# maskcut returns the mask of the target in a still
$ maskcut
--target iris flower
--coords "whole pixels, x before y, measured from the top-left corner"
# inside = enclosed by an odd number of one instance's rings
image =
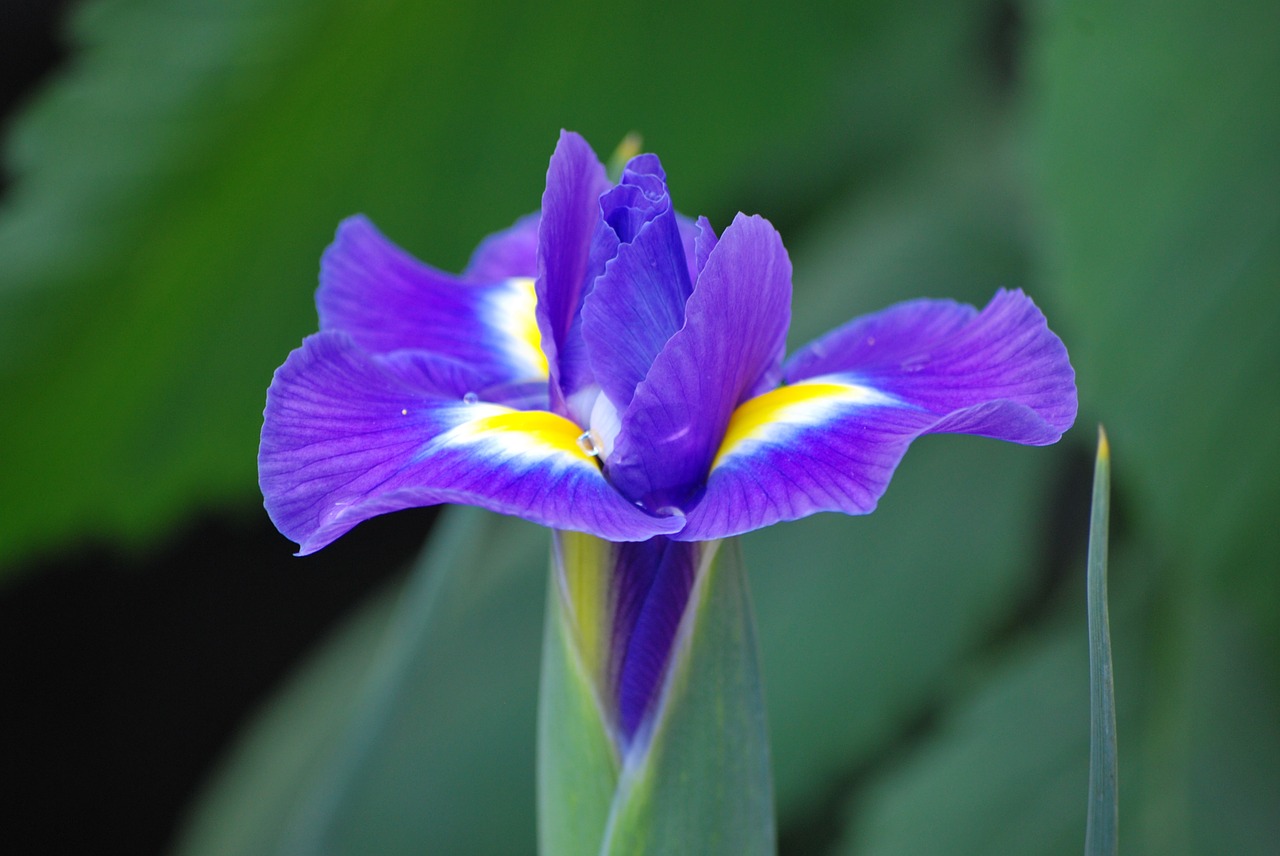
[[[1076,391],[1066,350],[1034,303],[1020,291],[999,291],[983,310],[945,300],[915,300],[852,320],[783,359],[791,304],[791,264],[778,232],[762,217],[739,214],[718,236],[706,219],[689,220],[674,209],[657,156],[632,157],[615,185],[585,140],[566,131],[552,156],[540,211],[482,242],[462,275],[447,274],[417,261],[359,216],[343,222],[323,258],[317,300],[320,327],[278,369],[268,391],[259,461],[266,508],[276,525],[307,554],[320,549],[365,519],[402,508],[448,502],[472,504],[559,530],[596,536],[608,573],[595,633],[606,638],[593,666],[615,697],[615,725],[624,742],[636,734],[648,711],[701,555],[697,545],[822,511],[872,512],[912,439],[934,432],[968,433],[1031,445],[1053,444],[1076,418]],[[561,540],[559,550],[581,551],[586,541]]]

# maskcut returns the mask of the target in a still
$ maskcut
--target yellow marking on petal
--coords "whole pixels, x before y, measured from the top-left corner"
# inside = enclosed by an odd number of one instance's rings
[[[594,458],[585,451],[577,441],[583,432],[579,426],[564,417],[545,411],[520,411],[504,409],[494,414],[476,419],[461,426],[467,435],[478,438],[487,435],[500,435],[503,440],[517,445],[520,451],[549,447],[585,461],[594,463]]]
[[[744,402],[732,414],[723,439],[712,464],[713,470],[725,456],[734,452],[743,442],[763,437],[771,427],[781,424],[802,424],[817,422],[825,405],[840,403],[869,402],[885,399],[883,395],[869,388],[851,384],[803,381],[798,383],[780,387]]]
[[[494,310],[497,316],[493,321],[510,339],[511,354],[535,370],[537,378],[545,378],[548,374],[548,361],[541,347],[541,336],[537,321],[535,279],[520,277],[507,280],[508,287],[496,302]]]

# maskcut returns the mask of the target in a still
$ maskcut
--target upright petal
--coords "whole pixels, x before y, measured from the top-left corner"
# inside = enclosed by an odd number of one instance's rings
[[[535,212],[522,217],[509,228],[486,237],[477,247],[462,275],[468,279],[482,281],[491,281],[515,277],[534,278],[537,273],[537,257],[539,214]]]
[[[609,478],[626,496],[654,510],[666,506],[685,507],[701,487],[734,410],[766,377],[777,374],[790,317],[791,265],[779,235],[765,219],[739,214],[710,252],[686,309],[686,323],[658,356],[622,418],[622,426],[606,466]]]
[[[406,349],[427,351],[470,366],[490,382],[546,378],[546,362],[539,346],[532,280],[516,278],[484,283],[465,280],[425,265],[388,240],[363,215],[345,219],[323,257],[317,301],[321,330],[340,331],[352,337],[359,346],[376,354]]]
[[[504,405],[447,396],[423,354],[405,351],[371,356],[342,333],[321,333],[307,338],[276,373],[268,393],[259,456],[260,483],[268,512],[280,530],[300,544],[300,555],[316,551],[367,518],[399,509],[448,502],[471,504],[519,516],[546,526],[590,532],[612,540],[643,539],[678,527],[683,521],[650,517],[617,494],[605,481],[595,460],[582,451],[576,441],[580,428],[547,411],[520,411]]]
[[[601,198],[602,215],[614,239],[615,253],[584,303],[582,330],[594,374],[605,395],[619,412],[629,405],[636,388],[668,341],[685,323],[685,304],[693,289],[676,213],[665,188],[665,177],[656,156],[642,155],[632,160],[618,185]]]
[[[571,340],[577,336],[577,321],[588,282],[591,244],[599,219],[599,197],[609,187],[605,169],[587,143],[577,134],[563,130],[548,169],[546,188],[543,195],[538,237],[537,268],[537,318],[544,352],[548,360],[552,391],[552,408],[558,413],[567,414],[566,398],[590,381],[585,352]]]
[[[682,235],[685,239],[687,251],[691,260],[691,276],[696,280],[705,266],[711,252],[715,247],[718,239],[710,223],[706,217],[700,215],[692,229],[685,228],[682,222]]]
[[[666,183],[666,177],[658,156],[647,153],[635,156],[625,165],[617,185],[604,194],[600,200],[601,217],[619,243],[629,243],[635,239],[642,227],[658,215],[670,209],[670,201]]]
[[[1048,328],[1038,308],[1021,292],[1000,292],[983,311],[945,301],[913,301],[848,324],[802,350],[788,363],[786,374],[793,383],[747,401],[735,411],[716,456],[702,501],[688,513],[688,524],[675,538],[697,540],[727,536],[824,510],[860,514],[873,510],[912,439],[927,433],[968,433],[1032,445],[1052,444],[1074,421],[1076,410],[1074,374],[1061,341]]]

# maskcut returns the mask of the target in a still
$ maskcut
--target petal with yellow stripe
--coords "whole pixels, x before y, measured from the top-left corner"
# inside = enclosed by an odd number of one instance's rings
[[[520,411],[498,404],[458,397],[436,383],[421,356],[411,353],[369,354],[342,333],[322,333],[309,337],[277,372],[269,390],[260,450],[260,482],[268,511],[279,530],[299,543],[301,555],[316,551],[367,518],[398,509],[450,502],[472,504],[555,528],[591,532],[614,541],[640,540],[678,529],[684,519],[653,517],[628,502],[606,482],[597,461],[577,444],[582,429],[569,420],[545,411]]]
[[[733,412],[698,504],[688,511],[688,524],[673,538],[692,540],[723,537],[824,510],[860,514],[873,510],[911,441],[926,433],[966,433],[1030,445],[1053,443],[1073,423],[1076,413],[1075,377],[1063,346],[1033,302],[1020,291],[1000,291],[983,310],[949,301],[914,300],[850,322],[799,351],[784,367],[789,384],[746,401]]]

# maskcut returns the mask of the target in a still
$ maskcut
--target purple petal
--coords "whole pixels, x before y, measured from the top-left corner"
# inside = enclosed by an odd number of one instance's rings
[[[1045,426],[1027,435],[1011,435],[997,426],[991,432],[969,431],[1021,443],[1042,444],[1054,442],[1075,420],[1077,404],[1074,376],[1063,342],[1049,330],[1042,312],[1023,292],[1001,290],[982,311],[949,301],[914,300],[853,321],[801,349],[785,365],[787,382],[829,374],[845,374],[858,383],[938,414],[970,407],[979,401],[1007,399],[1032,409]]]
[[[709,221],[704,216],[700,216],[696,222],[692,243],[691,266],[691,275],[696,279],[703,269],[711,252],[715,248],[718,239]],[[682,220],[682,234],[686,240],[686,246],[690,243]]]
[[[546,188],[543,195],[538,237],[537,272],[537,315],[543,350],[549,362],[553,410],[564,415],[568,412],[566,398],[578,389],[589,384],[590,375],[584,350],[572,340],[579,338],[576,324],[588,282],[591,245],[600,216],[599,197],[609,187],[605,170],[588,144],[577,134],[563,130],[548,169]]]
[[[628,243],[634,240],[643,226],[659,214],[671,209],[665,173],[657,156],[652,154],[641,154],[631,159],[624,168],[617,185],[604,194],[600,200],[601,217],[619,243]]]
[[[403,351],[386,355],[369,355],[342,333],[322,333],[308,337],[277,372],[268,391],[259,457],[260,483],[268,512],[280,531],[300,544],[300,555],[316,551],[367,518],[398,509],[448,502],[472,504],[555,528],[585,531],[610,540],[645,539],[678,527],[683,520],[652,518],[623,499],[605,481],[596,462],[577,446],[578,426],[546,411],[520,411],[484,401],[473,403],[444,395],[424,355]]]
[[[594,374],[604,393],[619,411],[629,405],[636,386],[643,380],[656,357],[684,323],[685,305],[693,289],[675,212],[666,193],[656,157],[642,155],[631,163],[638,168],[645,163],[655,172],[638,174],[629,168],[623,179],[637,184],[620,184],[601,199],[605,219],[619,240],[615,256],[609,261],[584,304],[582,330]],[[626,199],[628,206],[620,206],[619,199]]]
[[[614,602],[612,671],[617,700],[619,729],[626,740],[633,737],[660,690],[665,668],[691,591],[702,545],[657,537],[647,541],[619,544],[615,553],[612,580]]]
[[[530,280],[511,279],[490,283],[471,282],[424,265],[384,237],[365,216],[356,216],[344,221],[322,259],[320,285],[316,298],[322,331],[341,331],[352,337],[359,346],[376,354],[406,349],[427,351],[469,366],[489,383],[505,380],[527,380],[546,376],[545,360],[538,346],[533,290]]]
[[[513,226],[485,238],[474,251],[463,276],[471,280],[490,281],[517,277],[534,278],[536,274],[539,214],[535,212],[519,219]]]
[[[765,219],[739,214],[712,250],[686,308],[686,323],[659,355],[622,418],[621,430],[606,465],[608,476],[621,492],[649,508],[682,507],[700,490],[735,407],[766,379],[777,374],[790,317],[791,265],[779,235]]]
[[[702,501],[688,513],[688,524],[675,538],[694,540],[719,538],[825,510],[859,514],[873,510],[911,441],[926,433],[968,433],[1032,445],[1054,443],[1074,421],[1076,409],[1074,374],[1061,341],[1048,329],[1041,312],[1021,292],[1002,292],[982,311],[945,301],[914,301],[850,323],[801,351],[786,367],[794,383],[745,402],[735,413],[711,471]]]

